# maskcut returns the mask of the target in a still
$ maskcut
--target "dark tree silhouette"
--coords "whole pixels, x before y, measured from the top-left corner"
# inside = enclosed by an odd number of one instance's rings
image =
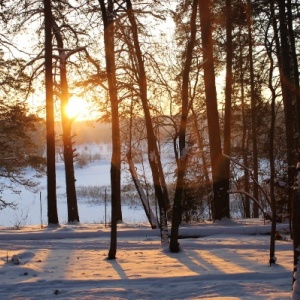
[[[109,90],[109,94],[111,106],[112,132],[112,143],[111,174],[111,201],[112,205],[111,214],[111,239],[108,257],[110,259],[116,259],[117,243],[117,222],[121,217],[119,209],[121,200],[121,188],[120,184],[121,180],[121,160],[120,135],[119,114],[117,89],[116,74],[116,69],[114,47],[114,17],[115,13],[114,8],[114,0],[107,0],[107,7],[104,0],[99,0],[104,27],[104,35],[105,51],[106,67]]]
[[[227,186],[228,179],[226,180],[224,158],[222,154],[220,131],[216,89],[215,80],[215,72],[212,35],[211,12],[211,1],[199,1],[200,20],[201,28],[201,33],[203,52],[203,59],[205,62],[203,66],[204,72],[204,80],[206,100],[207,117],[211,162],[212,175],[214,199],[213,200],[213,220],[221,219],[225,217],[230,218],[229,201],[229,196]]]
[[[46,114],[47,158],[47,185],[48,221],[49,224],[58,224],[57,204],[56,185],[56,179],[55,156],[55,140],[54,117],[53,90],[53,84],[52,61],[52,24],[51,1],[49,0],[44,0],[44,9],[45,31],[45,71],[46,93]]]

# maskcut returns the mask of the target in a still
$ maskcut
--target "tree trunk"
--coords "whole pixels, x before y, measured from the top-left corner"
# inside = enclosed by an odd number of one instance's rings
[[[195,43],[196,39],[196,18],[197,14],[198,0],[194,0],[192,6],[192,12],[190,22],[190,32],[191,30],[190,38],[187,42],[186,58],[182,75],[181,105],[181,119],[179,131],[179,148],[180,156],[178,166],[176,187],[175,191],[173,207],[172,222],[170,242],[170,252],[179,252],[178,234],[179,228],[182,220],[182,207],[183,203],[184,183],[185,183],[184,176],[185,176],[188,159],[188,150],[186,147],[186,130],[188,114],[189,100],[189,87],[190,73],[192,61],[192,56]]]
[[[111,214],[111,232],[110,247],[108,257],[108,259],[116,259],[117,243],[117,223],[121,216],[120,212],[121,194],[121,160],[120,137],[120,131],[117,93],[116,72],[114,46],[114,18],[113,20],[114,13],[113,0],[107,0],[107,9],[106,9],[104,0],[99,0],[104,26],[104,33],[105,53],[107,77],[108,78],[109,94],[111,106],[112,130],[112,147],[111,170],[111,207],[112,205]]]
[[[227,188],[227,182],[225,174],[225,166],[222,153],[220,133],[218,108],[217,105],[217,98],[215,82],[214,63],[211,20],[210,5],[210,1],[199,1],[201,31],[203,50],[203,59],[206,63],[203,65],[204,73],[204,80],[206,100],[208,127],[210,150],[214,198],[213,201],[213,220],[221,219],[225,217],[230,218],[229,205],[229,196]]]
[[[251,1],[247,0],[247,24],[248,32],[249,54],[249,65],[250,79],[251,101],[251,112],[252,134],[252,147],[253,165],[253,169],[255,180],[258,181],[258,157],[257,136],[257,129],[256,110],[257,104],[255,92],[254,75],[253,56],[252,33],[252,20],[251,13],[252,15],[251,5]],[[253,203],[253,217],[258,218],[259,216],[257,203]],[[259,199],[259,195],[257,185],[254,185],[253,190],[254,198]]]
[[[293,291],[295,288],[297,284],[299,287],[299,283],[300,277],[299,279],[300,257],[300,204],[300,163],[298,163],[296,168],[297,170],[297,188],[293,201],[293,215],[292,213],[293,233],[294,236],[293,241],[294,261],[293,278]],[[292,299],[298,299],[296,297]],[[296,272],[297,274],[299,276],[296,276]]]
[[[276,113],[276,92],[273,86],[273,75],[274,65],[272,49],[272,45],[266,45],[265,44],[270,63],[269,76],[269,87],[272,96],[271,101],[271,117],[270,134],[269,151],[270,173],[270,197],[271,201],[272,221],[271,231],[270,246],[270,257],[269,262],[270,266],[276,262],[275,253],[275,246],[276,224],[276,215],[277,211],[275,193],[275,171],[274,140],[275,133]],[[275,21],[274,5],[271,0],[270,6],[271,18],[271,22]]]
[[[126,12],[131,26],[134,48],[134,52],[138,65],[138,81],[140,93],[140,98],[142,103],[145,119],[148,144],[148,157],[153,179],[155,192],[158,202],[160,215],[161,239],[163,245],[168,245],[168,237],[167,214],[170,206],[168,194],[159,152],[157,145],[157,140],[154,133],[150,111],[148,103],[147,90],[147,81],[143,58],[140,46],[136,21],[132,9],[132,5],[130,0],[126,0],[127,8]]]
[[[297,124],[298,122],[296,114],[297,108],[295,107],[296,101],[294,91],[294,86],[291,74],[293,74],[293,70],[290,58],[290,44],[288,38],[287,19],[286,21],[285,0],[278,0],[279,10],[279,33],[276,24],[273,25],[275,40],[277,43],[277,48],[280,77],[282,92],[282,97],[284,105],[285,125],[287,152],[288,175],[289,197],[289,210],[291,210],[293,196],[294,172],[292,166],[294,166],[296,162],[296,157],[297,149],[296,142],[299,137],[297,130]],[[278,36],[280,33],[280,41]]]
[[[232,21],[231,4],[231,0],[226,0],[226,9],[225,7],[226,13],[226,76],[225,99],[225,105],[224,128],[224,152],[229,158],[231,154],[231,128],[232,116],[231,112],[232,108],[232,76],[233,51],[232,38]],[[224,187],[228,192],[230,188],[230,159],[224,156]]]
[[[62,124],[63,146],[64,150],[63,154],[65,167],[65,171],[66,191],[67,196],[68,218],[68,222],[79,222],[79,218],[76,192],[74,164],[74,153],[71,132],[72,120],[67,117],[66,111],[69,100],[69,94],[67,76],[67,55],[64,49],[64,45],[60,30],[54,20],[53,22],[54,34],[56,38],[59,54],[60,81],[60,85],[61,115]]]
[[[204,176],[206,184],[207,184],[210,182],[207,159],[205,154],[204,145],[204,139],[199,127],[196,113],[193,108],[194,107],[191,107],[192,115],[194,123],[195,131],[196,131],[196,135],[199,151],[201,154],[202,163],[203,167]]]
[[[289,35],[290,44],[291,52],[291,60],[293,68],[294,89],[295,93],[296,105],[297,120],[295,126],[297,126],[297,132],[300,132],[300,93],[299,74],[298,61],[298,57],[296,49],[295,32],[293,28],[293,22],[294,18],[292,10],[292,4],[291,0],[287,0],[287,23]],[[299,142],[298,140],[297,147],[297,158],[299,161]]]
[[[149,202],[142,186],[138,178],[138,176],[133,163],[132,158],[130,153],[128,153],[127,156],[128,163],[131,176],[136,188],[142,203],[145,212],[152,229],[154,229],[158,227],[158,223],[156,218],[149,204]]]
[[[55,156],[55,140],[54,117],[53,90],[52,57],[52,25],[51,0],[44,0],[44,7],[45,29],[45,71],[46,93],[46,127],[47,137],[46,135],[47,143],[47,188],[48,220],[48,224],[58,224],[57,204],[56,185],[56,179]]]

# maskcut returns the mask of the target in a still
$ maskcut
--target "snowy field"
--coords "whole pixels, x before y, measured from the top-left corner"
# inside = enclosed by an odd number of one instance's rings
[[[170,253],[160,247],[159,231],[151,229],[147,226],[119,225],[117,260],[107,260],[109,245],[109,229],[101,225],[92,224],[62,225],[57,228],[26,227],[19,231],[0,228],[0,299],[149,299],[281,299],[290,299],[292,276],[292,244],[290,240],[277,241],[276,252],[277,264],[270,267],[268,263],[269,257],[269,224],[264,225],[262,220],[252,220],[251,222],[231,221],[216,223],[207,223],[196,226],[182,226],[180,234],[186,238],[180,240],[182,251],[176,254]],[[280,225],[280,231],[284,232],[288,225]],[[20,264],[13,264],[12,258],[17,259]]]
[[[64,173],[63,165],[58,163],[57,168],[59,227],[46,227],[47,220],[46,203],[46,178],[40,178],[40,185],[36,193],[21,189],[20,194],[3,194],[6,200],[16,201],[18,205],[16,210],[6,208],[0,212],[0,300],[55,299],[191,299],[290,299],[291,293],[293,257],[292,243],[289,237],[287,224],[277,225],[284,239],[276,242],[277,265],[268,266],[269,256],[270,224],[260,220],[238,220],[213,223],[207,222],[196,225],[182,226],[180,232],[181,253],[173,254],[160,247],[159,230],[151,230],[141,206],[123,206],[123,223],[118,225],[118,248],[116,260],[107,260],[110,241],[109,236],[109,227],[104,225],[110,221],[110,208],[108,204],[106,211],[104,205],[91,205],[79,198],[79,211],[81,223],[77,224],[67,224],[67,208],[65,196]],[[87,168],[76,168],[77,186],[109,186],[110,163],[107,159],[90,164]],[[28,176],[32,176],[35,172],[29,171]]]
[[[17,209],[13,210],[9,208],[0,211],[0,226],[21,227],[31,225],[39,225],[47,223],[47,199],[46,176],[34,180],[39,183],[36,193],[20,187],[20,194],[13,194],[6,190],[3,191],[2,198],[9,202],[15,202],[17,205]],[[79,152],[83,151],[91,155],[93,155],[101,153],[102,159],[91,163],[81,168],[76,165],[75,169],[76,187],[89,187],[93,186],[104,187],[110,187],[110,164],[111,150],[108,144],[90,144],[76,147]],[[105,210],[104,201],[104,196],[100,199],[101,205],[92,205],[78,195],[78,205],[79,215],[81,223],[104,223],[110,221],[110,198],[107,196],[107,205]],[[63,224],[67,223],[67,207],[65,189],[65,175],[63,162],[59,161],[56,166],[57,194],[57,201],[59,222]],[[148,221],[141,206],[129,205],[123,205],[123,220],[127,223],[139,223]],[[122,171],[122,183],[125,184],[132,180],[127,166],[123,166]],[[33,170],[27,170],[26,174],[28,178],[32,178],[37,173]],[[3,180],[8,185],[7,180],[0,178],[0,186]]]
[[[17,205],[17,209],[14,210],[9,208],[0,211],[0,226],[22,227],[30,225],[38,225],[47,223],[47,200],[46,177],[37,179],[39,183],[38,192],[34,193],[23,188],[20,190],[20,194],[3,193],[3,198],[10,202],[14,201]],[[110,162],[106,160],[93,163],[84,168],[77,167],[75,170],[76,183],[78,187],[89,186],[97,186],[102,187],[110,185]],[[91,205],[84,200],[78,197],[78,205],[80,221],[83,223],[104,223],[110,221],[110,198],[107,199],[106,214],[104,205]],[[63,224],[67,223],[67,206],[65,192],[64,165],[61,163],[57,165],[56,175],[57,173],[57,201],[59,222]],[[130,223],[138,223],[147,221],[146,216],[141,206],[123,206],[123,217],[125,222]],[[30,173],[35,174],[33,170],[27,172],[30,178]],[[99,200],[104,204],[104,198]]]

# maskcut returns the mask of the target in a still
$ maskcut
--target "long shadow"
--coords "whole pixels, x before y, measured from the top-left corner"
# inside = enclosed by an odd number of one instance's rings
[[[186,250],[182,249],[179,253],[174,253],[166,252],[165,254],[169,256],[171,258],[176,259],[183,265],[193,272],[197,274],[201,275],[205,272],[219,271],[218,270],[215,266],[214,266],[208,263],[208,262],[197,255],[190,250]]]
[[[121,280],[122,279],[128,279],[128,277],[123,269],[116,259],[114,260],[106,259],[106,262],[110,263],[113,268],[119,276]]]

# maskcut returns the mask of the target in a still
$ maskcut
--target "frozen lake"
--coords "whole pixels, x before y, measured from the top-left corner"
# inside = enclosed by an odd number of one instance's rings
[[[14,226],[18,224],[21,226],[28,225],[47,224],[47,200],[46,175],[39,179],[38,193],[34,193],[23,188],[20,188],[20,194],[12,194],[5,190],[2,197],[8,201],[15,201],[18,205],[17,209],[6,208],[0,211],[0,226]],[[83,168],[75,167],[76,187],[85,186],[95,186],[104,187],[110,185],[110,161],[103,160],[95,162]],[[78,199],[79,216],[82,223],[101,223],[110,222],[110,198],[108,195],[107,200],[107,207],[103,204],[95,204],[87,203],[86,199]],[[65,192],[65,180],[64,167],[61,163],[57,165],[56,173],[57,181],[57,200],[59,223],[67,223],[67,206]],[[122,206],[123,216],[123,221],[127,223],[138,223],[147,221],[146,216],[141,206]],[[28,177],[33,177],[36,171],[28,171]],[[106,199],[100,199],[104,203]]]

